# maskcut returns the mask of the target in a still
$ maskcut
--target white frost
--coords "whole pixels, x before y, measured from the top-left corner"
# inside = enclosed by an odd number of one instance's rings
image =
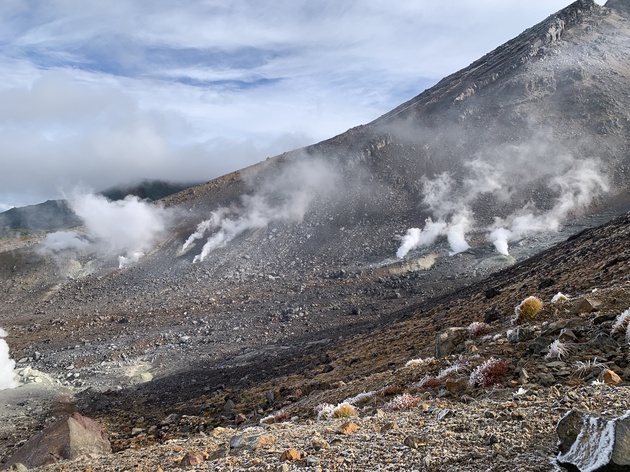
[[[589,416],[583,418],[583,426],[575,441],[567,453],[558,455],[558,461],[575,465],[583,472],[592,472],[609,463],[612,457],[615,441],[615,429],[617,420],[607,420]]]

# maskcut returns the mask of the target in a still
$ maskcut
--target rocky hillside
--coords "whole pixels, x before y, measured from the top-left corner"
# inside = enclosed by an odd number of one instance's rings
[[[554,424],[573,405],[612,415],[626,410],[627,349],[622,332],[612,329],[617,316],[630,306],[628,292],[629,171],[628,142],[630,14],[627,0],[612,1],[605,7],[580,0],[372,123],[313,146],[285,154],[163,199],[158,205],[133,204],[132,211],[100,222],[95,210],[78,231],[0,240],[0,323],[25,383],[41,380],[46,389],[31,398],[51,399],[62,388],[63,402],[12,400],[0,430],[0,454],[7,459],[39,425],[76,409],[105,425],[117,456],[66,466],[92,470],[138,467],[153,470],[178,467],[187,447],[204,456],[200,468],[269,470],[295,468],[279,462],[285,447],[300,450],[299,467],[351,470],[447,469],[503,470],[508,463],[529,470],[548,470],[555,449]],[[342,418],[316,420],[318,404],[336,405],[351,398],[356,434],[337,435]],[[513,326],[514,308],[528,295],[541,298],[545,307],[537,317]],[[505,362],[492,384],[469,379],[491,357]],[[434,359],[436,333],[457,333],[455,340]],[[589,384],[610,370],[619,376],[616,387]],[[556,340],[569,346],[560,356],[545,358]],[[249,448],[263,432],[273,436],[264,446]],[[435,435],[444,440],[445,448],[435,453]],[[108,209],[107,203],[90,197],[94,208]],[[558,291],[569,299],[551,304]],[[274,424],[261,426],[260,421],[271,414]],[[329,445],[316,447],[314,436]],[[394,406],[405,400],[410,408]]]
[[[70,208],[65,200],[49,200],[44,203],[17,208],[12,208],[4,212],[0,213],[0,234],[9,234],[13,231],[17,230],[28,231],[48,231],[74,227],[81,225],[82,221],[78,218]]]

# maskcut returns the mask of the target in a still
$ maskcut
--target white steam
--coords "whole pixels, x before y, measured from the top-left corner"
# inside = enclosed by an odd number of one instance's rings
[[[601,193],[609,191],[609,186],[606,178],[598,172],[598,162],[594,160],[576,161],[574,166],[562,175],[556,176],[551,180],[550,187],[560,192],[555,204],[551,210],[543,213],[525,210],[522,214],[513,215],[504,221],[497,219],[495,227],[488,236],[488,240],[493,243],[497,251],[502,254],[508,255],[508,243],[519,240],[530,234],[541,232],[557,231],[565,219],[572,213],[580,210],[590,204],[595,196]]]
[[[404,258],[408,252],[416,248],[432,245],[441,236],[446,236],[451,248],[451,255],[457,254],[466,250],[470,247],[466,239],[466,234],[471,228],[474,222],[472,213],[466,206],[466,199],[472,197],[464,195],[453,199],[453,189],[457,186],[452,178],[448,173],[443,173],[433,180],[423,179],[423,203],[429,207],[436,221],[429,217],[425,222],[425,226],[422,230],[418,228],[411,228],[403,238],[402,243],[397,252],[397,258]],[[474,194],[471,190],[467,194]]]
[[[46,235],[44,242],[44,246],[54,252],[70,250],[81,252],[89,248],[90,242],[80,235],[73,231],[57,231]]]
[[[450,173],[444,173],[431,180],[424,178],[422,182],[423,192],[423,202],[432,216],[426,220],[424,229],[412,228],[407,231],[397,252],[397,258],[403,258],[413,249],[434,244],[438,237],[446,236],[453,255],[470,248],[465,235],[475,228],[475,215],[471,209],[478,198],[484,196],[501,205],[514,207],[513,198],[526,188],[539,188],[544,182],[545,192],[555,196],[548,211],[538,210],[532,202],[505,218],[496,217],[487,238],[501,254],[508,255],[510,242],[517,241],[530,234],[541,232],[557,231],[568,217],[582,210],[600,195],[610,190],[606,176],[600,170],[600,162],[595,159],[578,160],[565,153],[558,152],[542,135],[534,144],[517,146],[476,158],[465,165],[464,174],[457,180]]]
[[[439,236],[443,234],[446,228],[446,223],[442,222],[433,222],[431,218],[428,218],[425,222],[424,229],[414,228],[410,228],[407,233],[403,238],[402,243],[397,252],[397,258],[404,258],[409,251],[415,248],[433,245]]]
[[[14,371],[15,365],[15,361],[10,358],[8,345],[3,338],[7,336],[7,332],[0,327],[0,390],[17,387],[17,383],[15,380],[15,375]]]
[[[182,252],[186,251],[195,241],[200,239],[204,236],[207,231],[217,228],[225,217],[228,212],[228,208],[221,208],[213,212],[212,211],[210,218],[199,223],[195,232],[191,234],[184,244],[182,248]]]
[[[77,191],[69,199],[70,208],[83,220],[85,227],[85,235],[72,231],[62,231],[48,234],[44,242],[44,248],[55,252],[70,251],[81,253],[94,252],[101,256],[118,255],[119,268],[137,262],[140,258],[154,247],[165,231],[168,218],[167,212],[159,206],[143,201],[134,196],[128,196],[123,200],[113,202],[100,195]]]
[[[329,165],[320,160],[302,160],[284,166],[279,175],[256,184],[258,188],[253,195],[246,195],[241,198],[241,206],[233,208],[221,208],[211,213],[210,218],[201,222],[194,233],[187,239],[182,248],[182,252],[187,250],[195,241],[202,238],[206,233],[211,233],[204,245],[200,254],[196,255],[193,262],[201,262],[214,250],[228,243],[245,231],[262,228],[274,222],[300,222],[316,196],[327,192],[334,188],[336,174]]]

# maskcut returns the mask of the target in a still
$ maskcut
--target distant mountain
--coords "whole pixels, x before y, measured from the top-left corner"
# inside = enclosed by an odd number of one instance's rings
[[[34,231],[53,231],[66,229],[83,224],[80,218],[74,214],[67,201],[61,200],[49,200],[43,203],[21,207],[12,208],[0,214],[0,232],[4,230],[15,230],[20,229]],[[123,199],[130,194],[143,199],[155,201],[174,194],[191,187],[196,184],[170,182],[159,180],[144,179],[136,183],[119,185],[104,190],[98,193],[114,201]]]
[[[51,231],[80,225],[81,221],[70,208],[66,200],[49,200],[43,203],[16,208],[12,208],[0,214],[0,231],[4,229],[14,230],[18,229]]]
[[[121,200],[129,195],[133,195],[143,199],[147,199],[155,201],[174,194],[199,184],[197,183],[177,183],[160,180],[144,179],[138,182],[127,184],[117,185],[104,190],[99,193],[111,200]]]

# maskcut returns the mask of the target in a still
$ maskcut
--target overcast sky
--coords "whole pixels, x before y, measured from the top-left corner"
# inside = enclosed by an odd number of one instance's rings
[[[452,0],[448,2],[396,0],[203,0],[193,1],[167,0],[1,0],[0,9],[0,210],[57,197],[79,184],[98,190],[142,177],[181,181],[207,180],[291,149],[320,141],[370,121],[412,97],[570,3],[566,0]]]

